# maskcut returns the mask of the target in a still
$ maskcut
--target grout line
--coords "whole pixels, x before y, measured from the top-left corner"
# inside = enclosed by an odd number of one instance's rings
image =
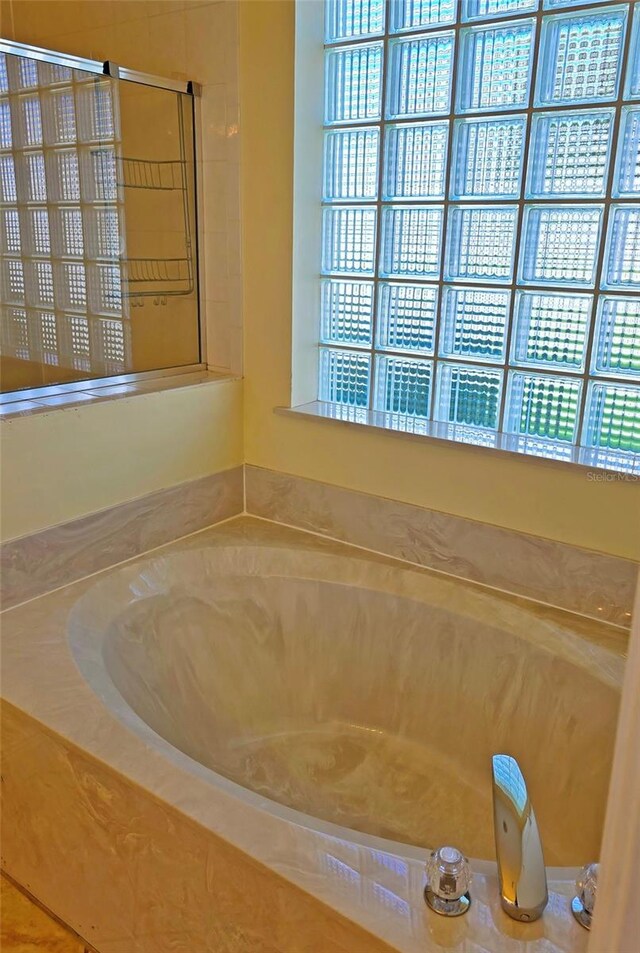
[[[517,598],[529,603],[563,612],[593,622],[610,627],[621,633],[629,634],[629,627],[553,603],[548,603],[536,598],[473,579],[397,556],[393,555],[314,530],[309,529],[253,513],[247,511],[246,516],[310,535],[322,539],[343,545],[371,555],[380,556],[406,566],[437,574],[444,577],[471,585],[490,592]]]
[[[247,464],[243,462],[242,467],[242,475],[243,497],[243,515],[247,515],[248,511],[247,510]]]
[[[82,935],[80,935],[77,931],[42,902],[24,886],[16,880],[3,867],[0,876],[4,879],[19,893],[40,910],[51,920],[69,934],[69,938],[77,940],[84,947],[84,953],[99,953]]]

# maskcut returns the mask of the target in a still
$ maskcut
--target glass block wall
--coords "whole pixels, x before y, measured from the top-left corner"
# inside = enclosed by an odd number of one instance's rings
[[[40,383],[124,373],[130,364],[130,333],[126,300],[123,296],[120,256],[123,252],[123,206],[115,175],[120,138],[118,104],[112,80],[81,70],[2,52],[0,58],[0,355],[49,368]]]
[[[505,433],[570,449],[575,444],[599,449],[619,459],[640,451],[640,4],[573,0],[325,0],[325,109],[319,399],[330,403],[450,425],[452,436],[470,427],[490,446],[491,434]]]

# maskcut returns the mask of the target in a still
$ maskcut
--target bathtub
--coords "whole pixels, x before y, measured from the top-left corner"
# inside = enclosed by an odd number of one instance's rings
[[[408,932],[379,931],[392,950],[441,949],[451,942],[449,922],[428,920],[420,896],[427,848],[453,843],[470,856],[476,877],[476,902],[465,922],[465,935],[493,950],[582,950],[588,934],[571,921],[568,903],[577,866],[598,857],[611,763],[623,665],[620,630],[478,586],[291,531],[246,527],[240,532],[215,528],[37,601],[58,598],[61,641],[95,720],[110,716],[102,731],[120,735],[118,768],[139,783],[145,758],[160,766],[155,794],[188,813],[197,801],[214,812],[218,833],[264,863],[273,843],[298,839],[306,866],[303,888],[328,902],[316,848],[319,843],[345,846],[331,854],[343,867],[331,904],[348,896],[346,855],[409,871],[411,900],[401,897]],[[518,926],[500,913],[495,880],[491,794],[491,755],[498,751],[516,756],[525,774],[541,832],[551,888],[551,906],[539,925]],[[478,921],[489,912],[500,941],[484,938]],[[279,857],[278,872],[290,878],[301,863]],[[179,772],[180,784],[167,785],[169,766]],[[348,913],[375,933],[370,921],[352,909]]]

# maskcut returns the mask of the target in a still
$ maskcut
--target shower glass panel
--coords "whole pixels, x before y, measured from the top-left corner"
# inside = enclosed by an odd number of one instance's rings
[[[200,360],[197,278],[193,97],[189,94],[30,57],[0,51],[0,266],[1,270],[0,383],[2,392],[196,365]]]

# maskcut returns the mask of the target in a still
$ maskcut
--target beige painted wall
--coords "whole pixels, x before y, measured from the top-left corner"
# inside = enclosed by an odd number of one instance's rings
[[[203,296],[206,300],[209,366],[240,371],[241,353],[240,318],[237,81],[235,5],[173,0],[1,0],[1,36],[95,59],[111,59],[123,65],[179,79],[190,78],[204,84],[200,103],[204,145],[199,165],[202,207],[205,211]],[[1,510],[1,539],[9,539],[122,502],[171,485],[242,464],[242,381],[234,380],[140,396],[1,422],[0,440],[2,457]]]
[[[291,369],[292,145],[293,141],[294,7],[292,0],[242,0],[240,7],[240,106],[242,137],[242,165],[245,370],[245,457],[249,463],[430,507],[434,509],[620,555],[640,557],[640,486],[627,482],[593,482],[584,471],[468,447],[409,441],[397,436],[338,426],[329,422],[281,417],[272,408],[289,404]]]
[[[234,467],[242,463],[242,383],[239,379],[201,384],[10,419],[0,421],[0,448],[2,455],[2,479],[0,483],[0,538],[6,540],[85,515],[175,484]]]

